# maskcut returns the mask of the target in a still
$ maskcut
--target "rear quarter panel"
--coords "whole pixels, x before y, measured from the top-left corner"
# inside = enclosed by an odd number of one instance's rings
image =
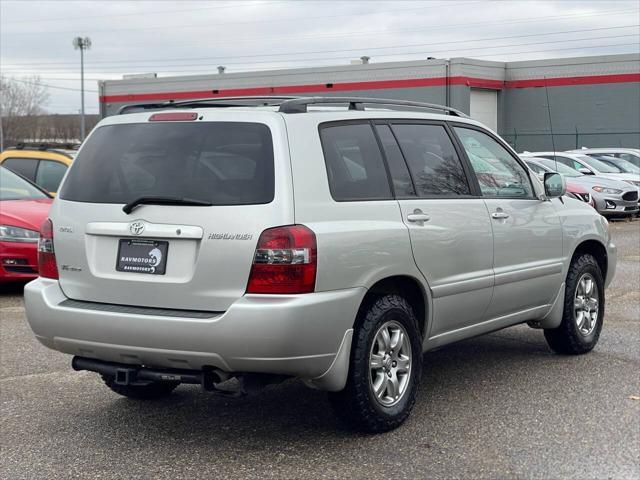
[[[317,114],[305,114],[286,117],[292,171],[294,182],[295,222],[305,224],[316,233],[318,248],[318,269],[316,287],[317,291],[335,290],[362,286],[368,288],[379,280],[390,276],[401,275],[412,276],[425,286],[424,279],[414,263],[408,229],[403,223],[399,203],[395,200],[337,202],[331,196],[318,128],[321,122],[338,120],[335,113],[324,118]]]

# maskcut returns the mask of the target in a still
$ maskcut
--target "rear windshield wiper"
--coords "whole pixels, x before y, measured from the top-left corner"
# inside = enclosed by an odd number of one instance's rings
[[[159,196],[143,196],[135,199],[123,206],[122,211],[129,215],[137,206],[144,204],[171,205],[204,206],[212,206],[213,204],[209,202],[196,199],[192,199],[183,197]]]

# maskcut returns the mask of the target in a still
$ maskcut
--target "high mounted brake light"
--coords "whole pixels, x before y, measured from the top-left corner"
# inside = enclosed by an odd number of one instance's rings
[[[278,227],[265,230],[260,236],[256,250],[246,293],[273,294],[294,294],[309,293],[314,292],[317,266],[317,249],[315,233],[307,227],[302,225],[293,225],[289,226]]]
[[[58,279],[59,277],[56,261],[53,239],[53,225],[51,220],[48,217],[43,223],[41,227],[39,240],[38,241],[38,259],[39,275],[42,277],[54,279]]]
[[[197,119],[198,115],[196,112],[167,112],[165,113],[158,113],[154,114],[149,117],[149,121],[193,121]]]

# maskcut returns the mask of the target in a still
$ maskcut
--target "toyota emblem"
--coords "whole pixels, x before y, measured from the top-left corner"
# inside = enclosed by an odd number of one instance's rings
[[[145,223],[142,221],[134,221],[129,225],[129,229],[132,235],[140,235],[144,232],[145,228]]]

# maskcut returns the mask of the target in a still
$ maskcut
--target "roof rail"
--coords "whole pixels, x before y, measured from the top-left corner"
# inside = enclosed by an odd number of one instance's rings
[[[195,99],[191,100],[177,101],[170,100],[166,102],[159,103],[137,104],[125,105],[119,109],[118,114],[123,114],[138,110],[148,110],[172,108],[187,108],[228,107],[251,106],[277,106],[288,100],[297,99],[301,97],[289,96],[240,96],[236,97],[219,97]]]
[[[7,149],[21,150],[26,149],[39,150],[43,151],[57,149],[77,150],[81,143],[76,143],[66,142],[62,143],[54,142],[19,142],[14,146]]]
[[[400,100],[358,97],[310,97],[288,96],[242,96],[238,97],[221,97],[207,98],[179,101],[170,101],[158,103],[136,104],[125,105],[119,109],[118,114],[123,114],[138,111],[174,108],[216,108],[250,106],[279,106],[279,111],[283,113],[306,113],[308,105],[327,104],[348,104],[349,110],[363,111],[366,104],[375,105],[383,105],[389,107],[403,107],[436,110],[441,111],[449,115],[468,118],[466,114],[454,108],[436,104]]]
[[[373,98],[349,97],[301,97],[287,100],[280,104],[279,111],[283,113],[306,113],[308,105],[325,104],[334,104],[347,103],[349,110],[364,110],[364,104],[385,105],[389,107],[405,107],[436,110],[442,111],[450,115],[468,118],[468,115],[454,108],[435,104],[400,100]]]

